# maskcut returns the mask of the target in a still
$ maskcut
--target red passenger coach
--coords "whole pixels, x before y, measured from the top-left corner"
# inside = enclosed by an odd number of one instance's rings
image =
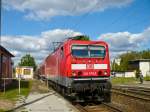
[[[50,84],[55,87],[58,91],[60,91],[64,94],[72,97],[79,101],[86,101],[84,100],[91,101],[102,101],[110,102],[110,94],[111,84],[109,80],[110,74],[110,69],[109,52],[107,43],[106,43],[102,41],[88,41],[78,40],[68,39],[62,44],[51,54],[46,58],[42,65],[40,69],[42,75],[46,77],[44,78],[48,78]]]

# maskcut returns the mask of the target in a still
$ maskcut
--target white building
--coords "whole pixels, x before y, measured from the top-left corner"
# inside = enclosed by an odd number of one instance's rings
[[[131,66],[131,69],[134,70],[139,69],[142,73],[144,77],[146,76],[150,76],[150,59],[141,59],[137,60],[133,60],[129,62]]]
[[[16,78],[20,78],[19,77],[23,79],[33,79],[33,67],[25,66],[19,66],[21,67],[16,67]]]
[[[121,59],[122,58],[116,58],[115,61],[116,64],[119,65],[120,65]]]

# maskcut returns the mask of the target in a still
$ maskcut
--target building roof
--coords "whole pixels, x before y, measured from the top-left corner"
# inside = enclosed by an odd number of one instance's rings
[[[10,53],[7,49],[0,45],[0,50],[6,53],[12,57],[14,57],[14,55]]]
[[[136,59],[135,60],[131,60],[128,62],[150,62],[150,59]]]
[[[33,68],[33,66],[16,66],[16,68]]]

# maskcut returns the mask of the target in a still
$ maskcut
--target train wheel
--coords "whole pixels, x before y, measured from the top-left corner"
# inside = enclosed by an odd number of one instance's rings
[[[105,93],[104,96],[104,102],[109,103],[111,102],[111,93],[109,92],[110,93]]]
[[[65,90],[64,86],[63,88],[62,86],[62,93],[64,97],[66,95]]]

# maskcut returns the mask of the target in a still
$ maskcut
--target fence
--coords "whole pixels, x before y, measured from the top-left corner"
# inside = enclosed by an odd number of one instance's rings
[[[21,83],[21,77],[17,77],[19,78],[1,78],[3,81],[3,91],[5,94],[6,88],[6,80],[11,80],[15,79],[18,80],[18,92],[20,96],[21,85],[20,81]],[[46,80],[45,80],[47,88],[49,88],[48,83],[48,74],[46,77]]]
[[[20,96],[20,84],[21,78],[20,77],[18,78],[2,78],[3,82],[3,91],[5,94],[6,88],[6,80],[9,80],[18,79],[18,92]]]

